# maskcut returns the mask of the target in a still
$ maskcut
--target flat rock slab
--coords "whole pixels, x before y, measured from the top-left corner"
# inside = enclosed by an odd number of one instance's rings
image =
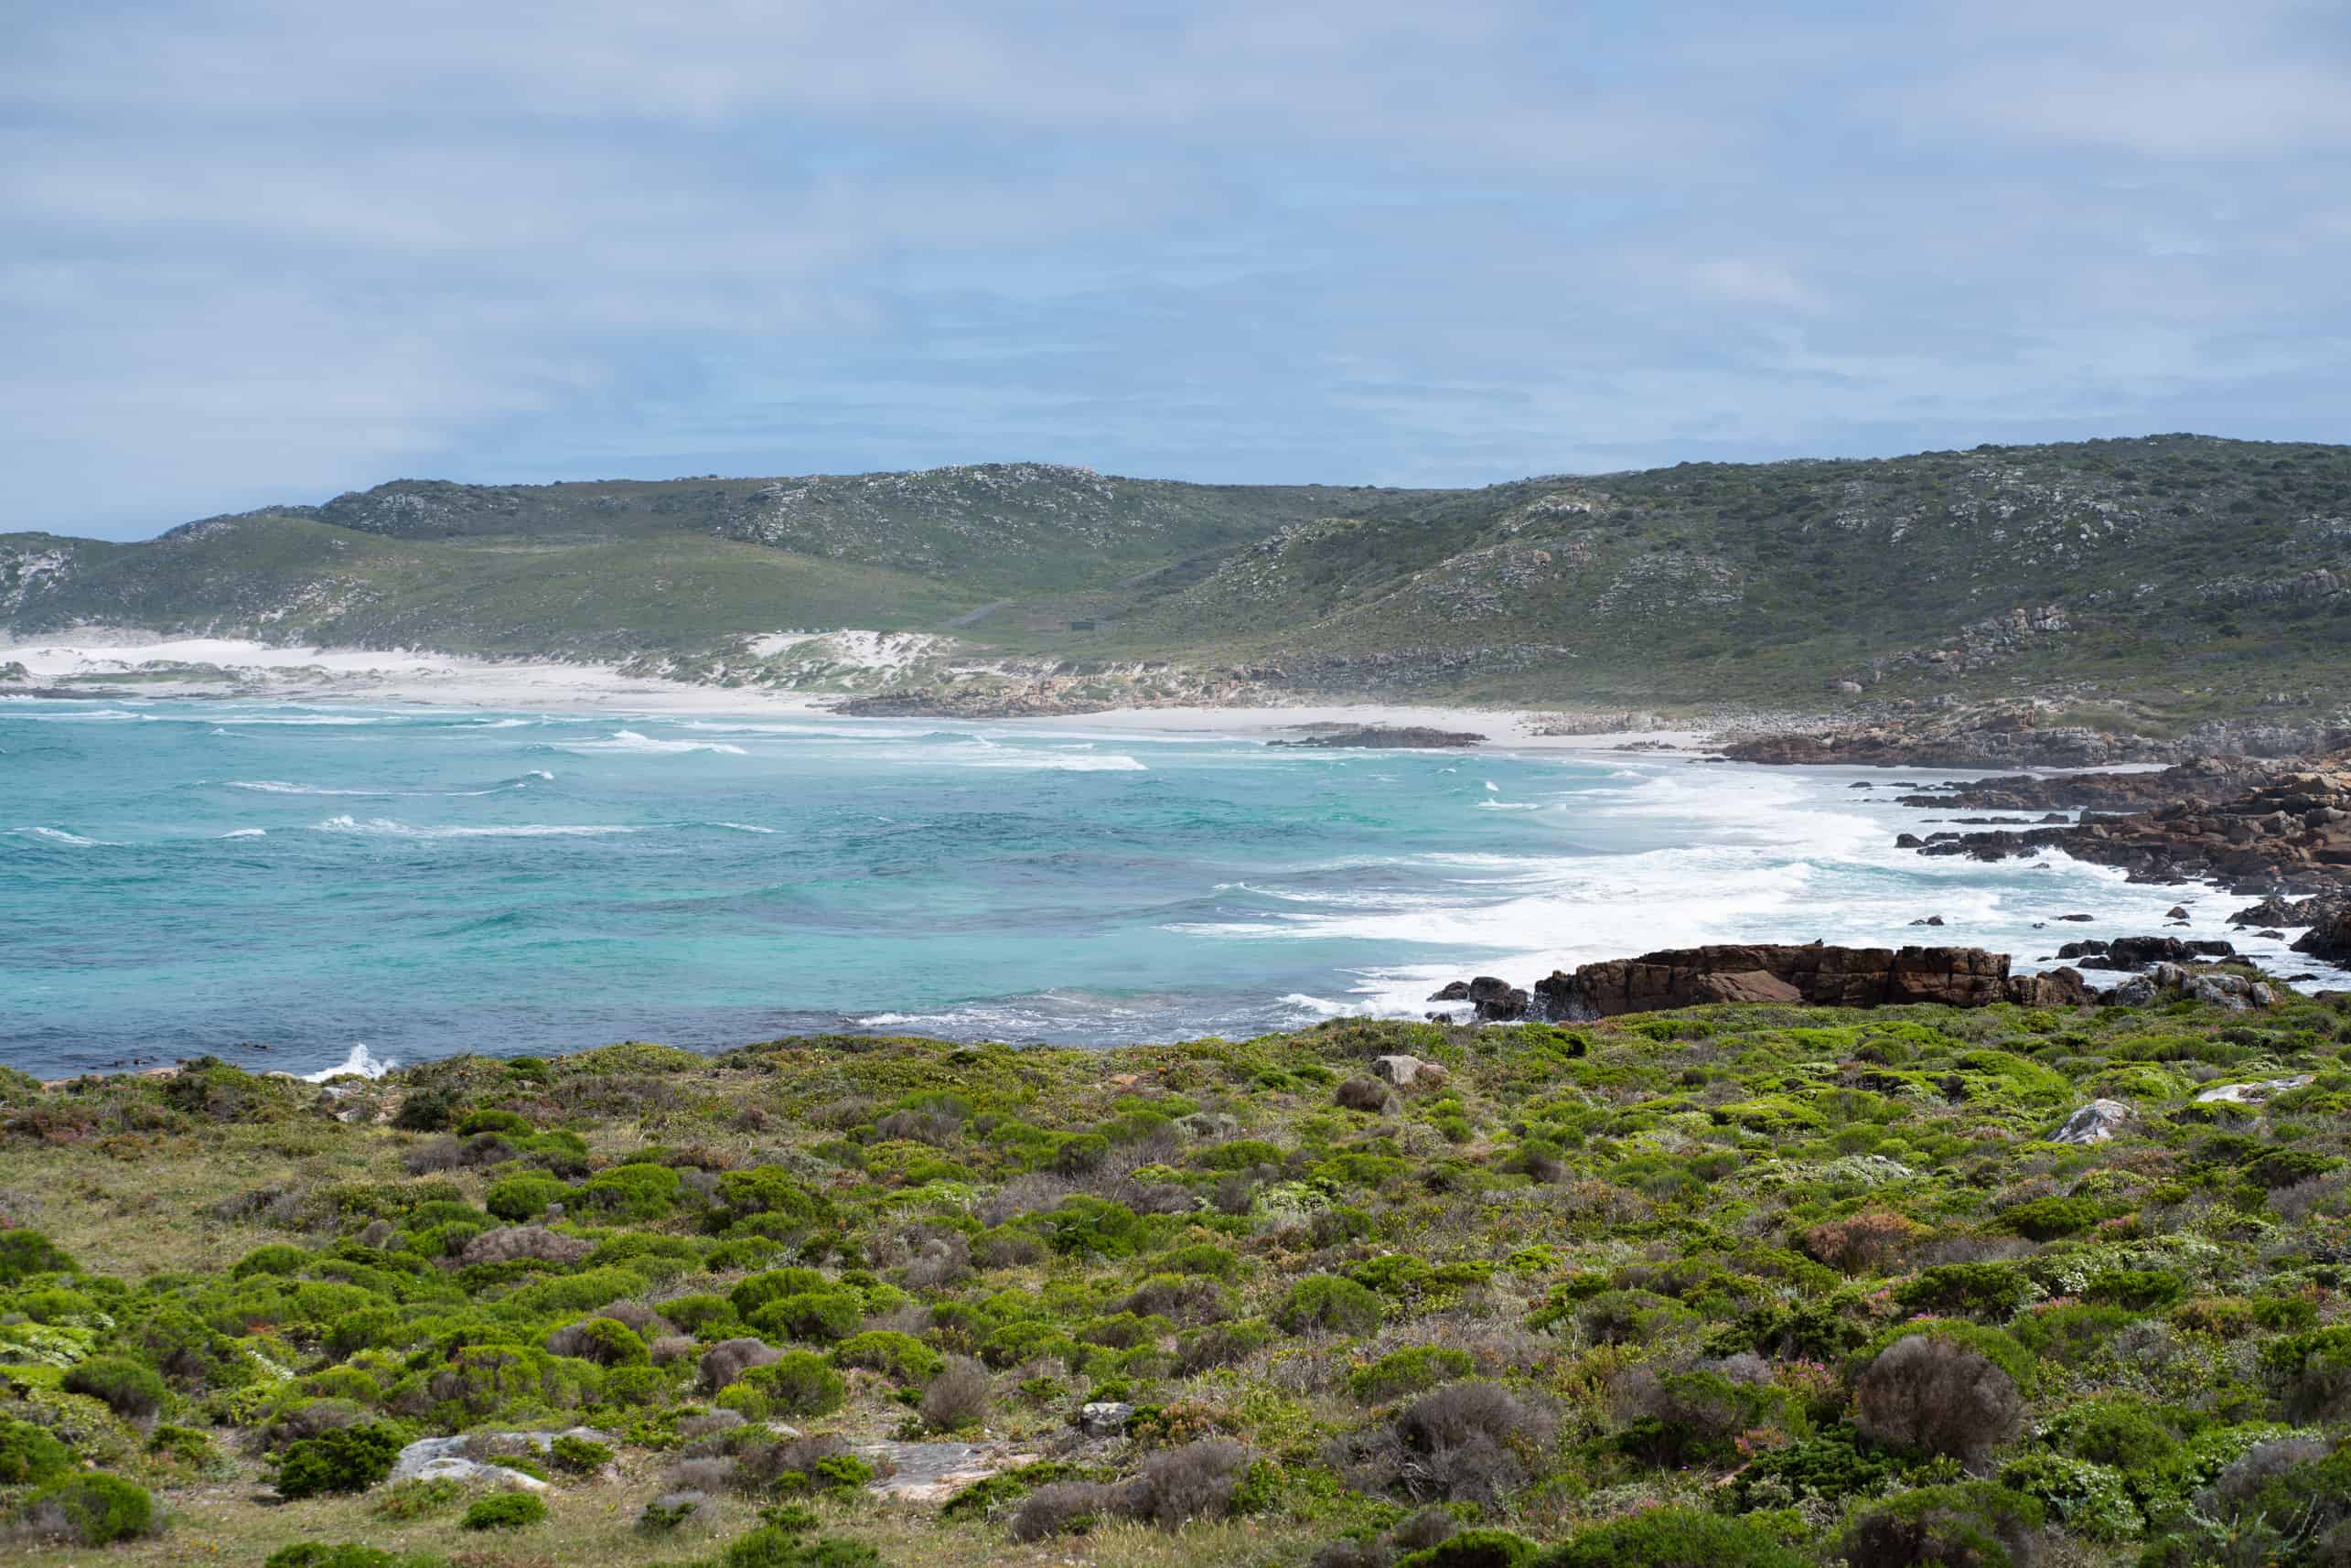
[[[479,1461],[469,1456],[470,1446],[478,1441],[526,1444],[543,1453],[551,1450],[556,1436],[574,1436],[609,1445],[615,1439],[592,1428],[578,1427],[561,1434],[508,1432],[423,1439],[403,1447],[387,1479],[391,1483],[446,1478],[465,1483],[482,1482],[531,1491],[548,1491],[551,1484],[523,1471],[491,1461]]]
[[[1015,1451],[1002,1444],[881,1441],[859,1445],[854,1452],[890,1473],[873,1482],[868,1489],[884,1498],[915,1504],[940,1503],[970,1486],[1003,1471],[1036,1461],[1036,1455]]]
[[[2218,1086],[2199,1092],[2194,1097],[2197,1103],[2260,1104],[2281,1093],[2314,1082],[2314,1075],[2300,1075],[2267,1080]]]

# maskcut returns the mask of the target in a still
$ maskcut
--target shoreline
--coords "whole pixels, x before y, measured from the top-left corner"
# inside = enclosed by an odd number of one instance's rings
[[[790,716],[866,723],[834,708],[858,693],[715,685],[628,674],[611,663],[537,659],[505,660],[419,651],[279,647],[243,639],[185,638],[139,641],[85,639],[0,642],[0,664],[19,663],[41,691],[14,693],[26,699],[113,702],[159,699],[398,703],[473,708],[609,713],[617,716]],[[1578,718],[1573,710],[1318,700],[1293,703],[1132,706],[1006,716],[924,715],[923,722],[997,725],[1031,731],[1075,724],[1117,731],[1268,739],[1313,724],[1469,730],[1487,736],[1484,750],[1589,752],[1651,742],[1661,754],[1707,749],[1722,730],[1714,725],[1546,735],[1539,726]],[[140,679],[143,665],[175,665],[190,672],[179,680]],[[56,682],[91,681],[91,690],[60,695]]]

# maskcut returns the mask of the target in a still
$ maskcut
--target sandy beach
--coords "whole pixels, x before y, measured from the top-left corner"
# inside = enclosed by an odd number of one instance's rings
[[[713,685],[630,674],[606,663],[540,660],[497,660],[405,650],[317,649],[228,639],[153,639],[92,633],[0,644],[0,663],[21,663],[34,686],[88,685],[93,697],[193,696],[447,705],[499,709],[607,712],[617,714],[777,714],[827,717],[843,694]],[[1078,714],[974,721],[1016,728],[1066,727],[1077,720],[1094,729],[1273,739],[1313,725],[1413,726],[1480,734],[1493,746],[1515,750],[1604,751],[1642,742],[1676,749],[1702,748],[1710,732],[1696,728],[1551,735],[1536,732],[1560,712],[1371,703],[1255,706],[1119,708]]]

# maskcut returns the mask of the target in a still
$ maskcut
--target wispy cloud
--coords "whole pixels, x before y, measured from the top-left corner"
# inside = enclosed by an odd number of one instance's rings
[[[2327,437],[2346,427],[2351,209],[2338,175],[2351,134],[2351,61],[2338,12],[2272,0],[2149,12],[2111,0],[1979,0],[1895,8],[1558,5],[1540,0],[1208,0],[1155,5],[478,4],[348,8],[263,0],[100,4],[0,18],[0,468],[11,476],[0,525],[134,533],[196,514],[426,472],[471,478],[859,468],[1033,455],[1199,478],[1457,482],[1692,456],[1848,453],[2164,427]]]

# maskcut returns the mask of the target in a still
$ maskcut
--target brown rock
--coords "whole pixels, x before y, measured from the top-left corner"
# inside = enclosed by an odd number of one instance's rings
[[[1972,948],[1852,949],[1814,945],[1723,945],[1653,952],[1628,960],[1608,961],[1555,973],[1534,987],[1533,1015],[1549,1019],[1584,1019],[1720,1002],[1757,1000],[1862,1007],[1920,1002],[1974,1007],[2008,999],[2008,957]]]

